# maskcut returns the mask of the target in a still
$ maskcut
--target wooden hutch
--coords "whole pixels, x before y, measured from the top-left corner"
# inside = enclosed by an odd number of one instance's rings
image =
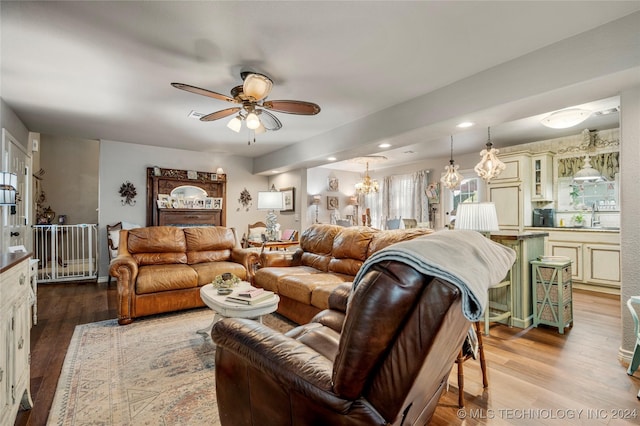
[[[226,175],[213,172],[207,172],[167,169],[156,167],[149,167],[147,171],[147,226],[179,225],[205,225],[226,226]],[[210,208],[200,208],[193,206],[188,207],[181,204],[168,205],[162,208],[158,206],[159,195],[171,196],[185,189],[193,189],[194,187],[204,191],[207,198],[222,199],[221,205]]]

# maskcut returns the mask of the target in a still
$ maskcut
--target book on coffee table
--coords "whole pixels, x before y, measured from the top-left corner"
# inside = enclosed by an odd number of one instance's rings
[[[253,297],[244,297],[239,295],[235,295],[227,296],[225,300],[234,303],[251,305],[259,303],[264,301],[273,297],[274,293],[275,292],[263,290],[260,294]]]

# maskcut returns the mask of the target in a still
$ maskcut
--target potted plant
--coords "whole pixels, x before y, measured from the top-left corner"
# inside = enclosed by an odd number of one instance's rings
[[[578,213],[578,214],[573,215],[572,220],[575,226],[580,227],[584,226],[585,222],[585,218],[583,214],[582,213]]]

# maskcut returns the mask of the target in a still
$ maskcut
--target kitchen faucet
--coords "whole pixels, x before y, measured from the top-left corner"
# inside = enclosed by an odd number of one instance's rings
[[[596,216],[596,211],[598,211],[597,205],[595,201],[592,205],[591,223],[591,227],[595,227],[600,226],[600,221],[599,217]]]

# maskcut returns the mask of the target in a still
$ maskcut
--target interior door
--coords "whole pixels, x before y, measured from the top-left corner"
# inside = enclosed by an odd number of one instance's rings
[[[31,159],[27,152],[7,130],[2,128],[2,149],[3,155],[1,169],[17,174],[17,183],[16,206],[3,206],[1,219],[3,224],[2,247],[5,249],[10,246],[22,245],[32,252],[30,233],[28,232],[29,220],[30,192],[30,169]]]

